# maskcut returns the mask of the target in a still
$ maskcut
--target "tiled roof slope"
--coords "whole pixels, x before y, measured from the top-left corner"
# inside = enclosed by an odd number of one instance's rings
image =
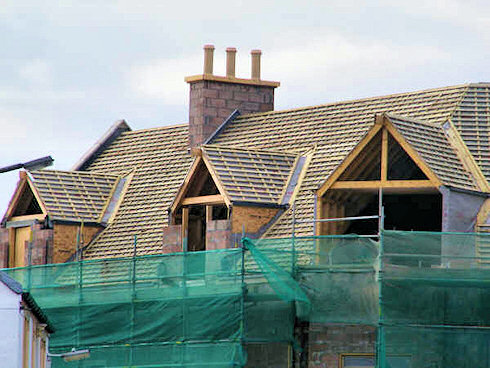
[[[405,116],[432,124],[441,124],[446,121],[459,104],[468,88],[468,85],[456,86],[357,100],[334,103],[312,107],[242,116],[238,117],[221,132],[211,143],[246,148],[272,148],[289,151],[302,150],[309,146],[317,146],[315,153],[309,165],[301,188],[298,193],[296,203],[296,218],[303,219],[313,218],[314,209],[314,192],[320,186],[374,124],[374,114],[384,112]],[[291,210],[289,210],[263,235],[267,237],[285,236],[291,233]],[[311,235],[313,231],[313,224],[298,224],[295,231],[299,235]]]
[[[289,178],[293,170],[298,155],[296,154],[267,150],[257,150],[233,148],[227,148],[215,145],[202,146],[203,154],[213,168],[217,175],[229,198],[233,202],[242,201],[280,204],[283,192]]]
[[[137,243],[138,255],[161,252],[163,226],[167,224],[167,210],[184,178],[193,158],[188,153],[188,130],[187,124],[150,129],[124,132],[89,165],[87,171],[120,174],[133,170],[133,176],[114,219],[104,231],[89,245],[84,254],[85,258],[100,258],[105,257],[128,256],[133,254],[133,248],[134,236],[137,236]]]
[[[417,152],[429,167],[444,184],[461,188],[478,191],[479,189],[472,175],[465,167],[445,134],[441,124],[437,124],[423,123],[419,121],[397,116],[389,116],[390,120],[407,141]]]
[[[74,171],[40,170],[30,172],[34,185],[38,192],[42,201],[46,208],[51,219],[58,220],[65,220],[95,222],[97,221],[114,187],[118,180],[118,176],[112,175]]]
[[[489,142],[490,130],[490,83],[469,84],[468,89],[461,102],[452,115],[451,120],[459,131],[468,148],[481,169],[487,180],[490,180],[490,146]]]

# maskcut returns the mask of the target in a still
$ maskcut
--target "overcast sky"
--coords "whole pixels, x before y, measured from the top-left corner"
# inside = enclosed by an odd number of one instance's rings
[[[237,77],[249,78],[250,73],[250,49],[263,49],[262,79],[281,81],[281,86],[276,91],[276,109],[281,109],[469,82],[490,81],[490,0],[395,0],[365,1],[335,0],[305,1],[283,0],[279,1],[251,0],[242,1],[88,0],[0,0],[0,167],[47,155],[53,155],[56,169],[68,170],[117,119],[126,119],[133,129],[138,129],[187,122],[188,89],[184,76],[202,73],[202,46],[207,43],[215,44],[215,74],[224,75],[225,47],[237,47]],[[4,213],[18,177],[18,172],[0,175],[0,213]]]

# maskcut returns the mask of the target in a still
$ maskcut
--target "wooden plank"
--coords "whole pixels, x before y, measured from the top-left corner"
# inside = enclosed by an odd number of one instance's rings
[[[208,223],[213,220],[212,216],[213,212],[213,206],[211,205],[207,205],[206,208],[206,223]]]
[[[331,189],[368,189],[391,188],[437,188],[438,186],[431,180],[389,180],[385,181],[338,181],[334,183],[331,187]]]
[[[181,203],[181,204],[185,206],[188,205],[205,205],[220,204],[224,204],[225,202],[224,197],[220,194],[216,194],[218,195],[212,195],[193,197],[184,198]]]
[[[387,176],[388,168],[388,133],[386,129],[383,129],[382,132],[381,153],[381,181],[386,181],[388,180]]]
[[[185,251],[188,249],[184,249],[184,244],[188,243],[187,242],[188,229],[189,219],[189,208],[187,207],[183,207],[182,210],[182,218],[181,235],[183,250]]]
[[[9,222],[21,221],[25,221],[36,220],[42,221],[45,219],[46,215],[44,214],[36,214],[32,215],[14,216],[10,218]]]
[[[16,229],[14,228],[9,228],[8,231],[8,239],[9,244],[8,249],[8,267],[10,268],[15,267],[15,241]]]

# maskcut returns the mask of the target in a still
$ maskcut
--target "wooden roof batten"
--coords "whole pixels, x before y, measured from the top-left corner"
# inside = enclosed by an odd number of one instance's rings
[[[426,190],[431,188],[436,189],[443,183],[440,180],[425,162],[398,131],[390,120],[388,113],[375,114],[375,123],[372,127],[340,164],[323,184],[317,189],[317,196],[320,201],[329,189],[375,190],[381,188],[392,189],[399,189],[405,191],[412,189],[415,190],[419,189]],[[382,136],[381,143],[381,167],[380,180],[356,180],[340,181],[339,179],[344,172],[355,163],[355,161],[367,147],[368,145],[380,132]],[[388,135],[390,135],[405,151],[427,178],[426,180],[388,180]]]

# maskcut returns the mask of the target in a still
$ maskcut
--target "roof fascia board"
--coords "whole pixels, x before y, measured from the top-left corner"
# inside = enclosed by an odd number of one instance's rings
[[[97,157],[101,153],[115,140],[124,132],[131,131],[131,129],[125,120],[120,120],[115,122],[101,138],[90,148],[72,168],[71,170],[78,171],[85,170]]]
[[[351,164],[367,145],[376,135],[382,128],[383,126],[379,119],[376,119],[375,123],[359,142],[339,165],[334,171],[327,179],[317,191],[317,196],[322,197],[325,193],[331,186]]]
[[[439,187],[443,184],[441,181],[432,170],[426,163],[425,161],[396,128],[389,118],[387,114],[383,113],[383,124],[392,136],[427,177],[428,179],[432,181],[435,187]]]
[[[483,173],[480,167],[476,162],[474,158],[458,131],[454,125],[451,120],[449,120],[441,126],[446,136],[456,152],[457,156],[461,161],[463,165],[472,175],[479,189],[483,192],[490,192],[490,186]]]
[[[190,182],[199,165],[202,161],[202,157],[200,155],[196,155],[194,160],[189,169],[184,180],[175,196],[173,201],[170,207],[171,212],[174,213],[180,203],[182,199],[188,191]]]
[[[203,145],[210,144],[214,138],[222,132],[226,126],[232,122],[236,117],[240,115],[239,109],[235,109],[226,119],[204,142]]]

